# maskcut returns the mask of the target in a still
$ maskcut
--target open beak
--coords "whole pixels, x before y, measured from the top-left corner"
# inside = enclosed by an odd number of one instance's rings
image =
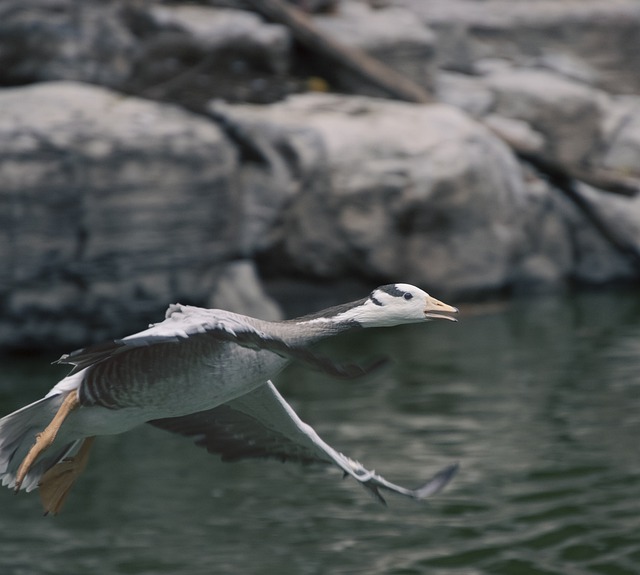
[[[442,302],[430,296],[427,296],[424,312],[426,319],[444,319],[452,321],[458,321],[454,316],[458,313],[458,309]]]

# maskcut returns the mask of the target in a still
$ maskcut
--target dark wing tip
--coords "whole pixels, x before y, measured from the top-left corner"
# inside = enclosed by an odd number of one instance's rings
[[[51,363],[56,364],[68,364],[76,366],[72,370],[69,375],[76,373],[84,368],[99,362],[111,356],[119,349],[125,345],[121,340],[113,340],[106,342],[79,349],[63,355],[57,360]]]
[[[436,494],[443,490],[456,474],[460,468],[459,463],[455,463],[448,466],[438,472],[428,481],[423,485],[415,490],[414,491],[415,497],[418,499],[423,499]]]
[[[369,483],[363,483],[364,487],[368,489],[376,501],[378,501],[382,506],[387,507],[387,503],[385,498],[381,495],[380,491],[377,486]]]

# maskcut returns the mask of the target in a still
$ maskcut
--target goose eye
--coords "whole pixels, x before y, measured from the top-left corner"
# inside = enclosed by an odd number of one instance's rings
[[[411,300],[413,297],[414,296],[410,293],[406,292],[403,295],[404,299],[407,300]]]

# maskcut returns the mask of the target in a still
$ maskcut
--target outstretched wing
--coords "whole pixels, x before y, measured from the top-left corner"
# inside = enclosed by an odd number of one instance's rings
[[[368,374],[382,366],[387,360],[376,361],[366,366],[361,366],[354,364],[338,364],[304,347],[293,345],[282,339],[258,329],[250,323],[250,318],[221,310],[214,310],[178,304],[171,304],[166,313],[166,319],[162,322],[150,325],[148,329],[126,337],[75,351],[63,356],[54,363],[74,365],[70,375],[132,349],[167,343],[179,343],[190,338],[206,336],[222,341],[229,341],[250,349],[270,351],[288,359],[300,362],[316,370],[337,378],[352,379]]]
[[[148,422],[157,427],[193,438],[196,444],[206,448],[209,452],[220,454],[225,462],[246,458],[269,457],[283,461],[314,462],[333,464],[368,488],[381,503],[385,502],[380,493],[380,488],[415,499],[422,499],[441,491],[457,472],[457,464],[446,467],[417,489],[408,489],[394,484],[334,449],[321,439],[311,426],[303,422],[270,381],[255,390],[214,409],[179,417],[155,420]]]

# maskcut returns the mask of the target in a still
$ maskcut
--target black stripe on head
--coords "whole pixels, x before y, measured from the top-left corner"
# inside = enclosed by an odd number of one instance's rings
[[[375,291],[369,295],[369,300],[374,304],[378,306],[382,306],[383,305],[374,295]]]
[[[403,297],[406,292],[401,290],[394,284],[389,284],[379,287],[378,289],[394,297]]]

